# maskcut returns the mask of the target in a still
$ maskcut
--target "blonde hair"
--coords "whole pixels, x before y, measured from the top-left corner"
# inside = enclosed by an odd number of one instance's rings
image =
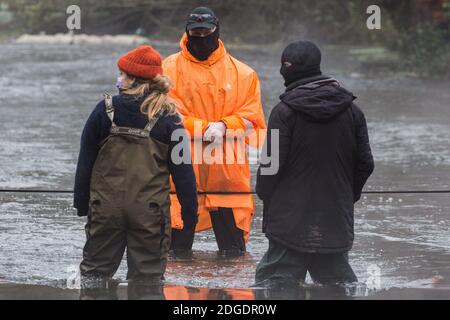
[[[176,115],[180,117],[175,100],[174,100],[167,95],[172,87],[172,81],[166,76],[162,75],[158,75],[151,80],[135,78],[132,86],[123,90],[122,93],[140,98],[146,97],[145,98],[140,107],[141,112],[147,115],[150,121],[155,120],[163,113],[168,116],[172,115]],[[130,75],[129,77],[133,79]]]

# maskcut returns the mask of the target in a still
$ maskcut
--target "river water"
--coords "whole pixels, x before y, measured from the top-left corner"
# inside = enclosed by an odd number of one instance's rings
[[[0,188],[22,188],[68,190],[72,188],[81,130],[90,112],[106,91],[113,91],[117,72],[115,66],[116,58],[131,48],[125,46],[57,45],[1,43],[0,48]],[[365,190],[421,190],[450,189],[450,83],[379,74],[361,76],[359,63],[346,49],[330,48],[324,52],[324,69],[358,97],[357,102],[367,116],[376,169]],[[349,258],[361,283],[375,283],[375,288],[450,288],[450,198],[449,194],[369,194],[356,205],[355,220],[356,240]],[[80,262],[84,240],[84,218],[79,218],[71,207],[71,194],[42,194],[0,193],[0,281],[62,286]],[[170,284],[214,288],[243,288],[252,286],[255,266],[266,250],[267,242],[261,231],[261,203],[256,199],[256,212],[248,247],[249,255],[230,261],[217,260],[214,236],[210,231],[197,234],[194,246],[194,262],[169,262],[166,278]],[[230,50],[233,55],[252,66],[260,75],[265,113],[269,114],[283,88],[279,70],[279,50],[257,49]],[[177,50],[176,44],[154,44],[164,56]],[[125,279],[124,262],[115,277]]]

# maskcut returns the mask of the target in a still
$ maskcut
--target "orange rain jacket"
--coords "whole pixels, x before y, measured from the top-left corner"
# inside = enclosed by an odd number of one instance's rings
[[[255,71],[243,63],[237,60],[228,54],[221,40],[219,40],[219,46],[206,61],[200,61],[191,55],[187,48],[187,37],[185,33],[180,42],[181,51],[166,58],[163,62],[163,72],[172,80],[174,87],[170,94],[178,104],[179,111],[182,115],[185,128],[194,136],[194,122],[204,133],[209,122],[223,121],[228,129],[245,129],[243,118],[251,122],[254,130],[266,129],[261,100],[259,80]],[[224,164],[193,164],[196,176],[198,192],[250,192],[250,171],[247,156],[244,163]],[[245,240],[248,239],[254,207],[253,199],[251,194],[241,194],[227,195],[209,194],[205,195],[199,194],[199,221],[196,228],[197,232],[212,228],[209,212],[219,207],[233,208],[234,217],[237,227],[244,231]],[[171,195],[171,202],[172,228],[183,229],[179,203],[175,195]],[[259,147],[263,141],[263,135],[258,135]],[[191,144],[191,153],[194,158],[193,144]],[[204,142],[203,147],[208,144]]]

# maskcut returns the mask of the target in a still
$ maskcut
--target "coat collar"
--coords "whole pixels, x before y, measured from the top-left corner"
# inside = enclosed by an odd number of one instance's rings
[[[288,86],[286,88],[286,92],[287,92],[295,88],[309,83],[318,81],[323,80],[330,79],[330,77],[325,75],[317,75],[315,76],[309,77],[300,79],[292,83]]]

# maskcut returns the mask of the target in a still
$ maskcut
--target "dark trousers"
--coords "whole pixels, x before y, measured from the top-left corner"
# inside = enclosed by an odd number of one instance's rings
[[[357,282],[357,278],[348,262],[348,253],[332,253],[328,254],[312,253],[302,253],[293,250],[273,241],[269,240],[269,248],[257,266],[255,278],[256,285],[260,285],[282,283],[295,283],[304,282],[308,271],[314,283],[325,284],[339,284]]]
[[[210,212],[211,221],[217,244],[220,251],[245,251],[246,249],[243,231],[236,227],[232,208],[218,208],[218,211],[214,211]],[[178,230],[174,229],[173,228],[172,233],[171,250],[178,250],[182,251],[191,250],[193,244],[195,232],[194,228]]]

